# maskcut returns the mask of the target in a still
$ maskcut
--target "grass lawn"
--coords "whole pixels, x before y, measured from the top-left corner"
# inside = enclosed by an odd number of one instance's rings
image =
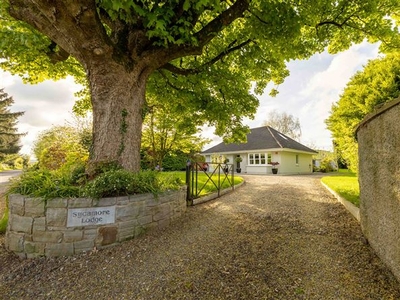
[[[217,191],[217,189],[210,179],[209,181],[207,175],[202,172],[198,172],[198,189],[200,189],[204,186],[200,193],[200,197]],[[163,176],[174,176],[180,178],[180,180],[184,183],[186,179],[186,172],[182,171],[183,172],[161,172],[160,175]],[[224,174],[221,174],[220,181],[222,185],[222,189],[228,188],[231,186],[230,185],[227,179],[224,180],[225,176]],[[234,178],[234,185],[237,185],[243,182],[243,178],[235,175]],[[214,182],[218,182],[218,175],[214,174],[212,178]],[[228,175],[230,180],[232,175]],[[203,185],[206,184],[205,186]]]
[[[336,173],[330,174],[322,178],[321,181],[332,189],[345,199],[352,203],[359,208],[359,193],[360,195],[359,187],[358,178],[356,174],[342,169]]]

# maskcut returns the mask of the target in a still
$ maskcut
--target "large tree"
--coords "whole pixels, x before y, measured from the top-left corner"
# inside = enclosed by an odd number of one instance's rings
[[[142,0],[138,1],[106,0],[8,0],[0,2],[0,58],[5,58],[1,67],[32,81],[37,81],[49,77],[58,78],[70,73],[78,75],[83,67],[89,83],[93,113],[93,146],[90,160],[94,164],[103,161],[116,161],[127,169],[137,171],[140,165],[140,150],[142,121],[147,111],[145,97],[146,91],[156,93],[155,86],[169,91],[177,98],[171,99],[210,125],[215,125],[217,134],[224,136],[226,142],[244,139],[247,129],[241,122],[244,117],[254,117],[258,103],[257,98],[248,92],[255,81],[255,93],[261,93],[269,81],[280,83],[288,74],[285,65],[288,60],[305,58],[328,47],[333,52],[346,49],[354,42],[360,42],[366,38],[371,41],[384,40],[383,47],[390,47],[398,43],[398,33],[391,17],[400,15],[400,4],[398,0],[310,0],[306,1],[280,0],[265,1],[259,0],[176,0],[164,1]]]
[[[368,113],[372,112],[379,106],[400,96],[400,52],[390,54],[382,58],[370,61],[363,70],[358,72],[351,78],[337,103],[332,105],[331,113],[329,117],[326,121],[327,127],[332,133],[336,152],[345,160],[349,168],[356,172],[358,168],[358,145],[355,139],[354,131],[356,127]]]
[[[301,126],[298,118],[296,118],[292,115],[285,112],[280,113],[276,110],[272,110],[268,115],[266,119],[263,124],[269,126],[290,137],[299,142],[302,134],[301,130]]]
[[[21,148],[20,139],[24,134],[18,133],[17,122],[18,117],[22,116],[25,112],[11,112],[10,107],[14,102],[13,98],[3,91],[5,90],[0,88],[0,158],[4,157],[8,154],[13,154],[18,153]]]

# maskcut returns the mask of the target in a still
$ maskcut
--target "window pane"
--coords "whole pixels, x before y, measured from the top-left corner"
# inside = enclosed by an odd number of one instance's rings
[[[269,165],[272,161],[272,157],[271,153],[268,153],[268,163]]]

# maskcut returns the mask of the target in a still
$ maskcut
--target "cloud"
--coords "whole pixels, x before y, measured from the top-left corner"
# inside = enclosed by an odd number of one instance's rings
[[[342,92],[350,78],[367,63],[369,59],[375,59],[378,55],[378,45],[372,45],[365,42],[358,45],[354,45],[347,51],[334,55],[332,55],[327,52],[316,54],[307,60],[299,61],[292,61],[287,65],[291,75],[278,87],[279,93],[276,97],[270,97],[268,94],[271,87],[267,88],[264,94],[259,97],[260,105],[255,116],[254,120],[246,119],[244,122],[252,128],[261,126],[271,111],[275,110],[292,114],[295,118],[299,118],[302,130],[302,138],[301,142],[307,145],[313,145],[320,149],[332,149],[331,133],[326,128],[325,119],[329,116],[332,103],[338,101]]]
[[[72,116],[72,108],[75,101],[74,97],[74,93],[80,89],[79,85],[74,84],[73,79],[69,78],[57,81],[46,81],[37,85],[24,84],[19,77],[10,75],[9,73],[0,71],[1,84],[5,92],[14,99],[14,103],[11,108],[11,112],[24,111],[24,115],[18,119],[18,130],[22,133],[28,133],[21,140],[22,148],[20,153],[27,154],[31,154],[31,148],[39,133],[49,128],[54,125],[61,125],[65,124],[66,120],[71,120]]]
[[[0,78],[1,86],[0,88],[6,88],[8,86],[12,85],[14,83],[15,79],[10,73],[6,72],[5,72],[0,69]]]
[[[352,47],[347,51],[335,55],[326,69],[316,73],[308,79],[308,84],[297,93],[303,104],[299,109],[298,113],[303,129],[303,140],[313,141],[318,146],[325,149],[331,147],[331,133],[326,129],[325,120],[329,117],[332,104],[338,101],[343,91],[350,79],[357,71],[361,70],[368,60],[378,57],[378,46],[364,43]]]

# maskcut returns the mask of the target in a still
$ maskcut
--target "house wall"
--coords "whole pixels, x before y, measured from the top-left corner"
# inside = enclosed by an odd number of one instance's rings
[[[308,154],[297,153],[291,152],[281,152],[280,155],[280,159],[281,159],[278,173],[283,174],[290,174],[307,173],[311,173],[312,171],[312,155]],[[298,155],[298,164],[296,164],[296,155]]]
[[[289,174],[308,173],[312,173],[312,154],[307,154],[290,152],[280,151],[272,151],[272,156],[271,160],[274,162],[279,162],[278,170],[278,174]],[[256,166],[252,165],[248,165],[248,152],[239,154],[243,160],[240,164],[243,173],[252,174],[272,174],[272,166],[268,165],[260,165]],[[234,164],[234,169],[236,172],[236,163],[235,158],[237,157],[237,153],[232,155],[223,155],[229,159],[229,164]],[[207,162],[211,162],[211,155],[206,155],[205,157]],[[299,157],[299,162],[300,163],[296,164],[296,153]],[[256,151],[259,153],[264,151]]]
[[[265,166],[256,166],[246,165],[246,173],[251,174],[266,174],[271,173],[270,168],[271,170],[271,167]],[[268,171],[269,168],[269,173]]]
[[[400,124],[399,120],[400,110],[400,99],[389,103],[376,112],[375,114],[368,117],[361,123],[357,129],[357,136],[359,148],[359,172],[360,194],[360,221],[362,230],[369,243],[378,255],[389,267],[398,280],[400,280],[400,170],[400,158],[398,150],[400,149]]]

